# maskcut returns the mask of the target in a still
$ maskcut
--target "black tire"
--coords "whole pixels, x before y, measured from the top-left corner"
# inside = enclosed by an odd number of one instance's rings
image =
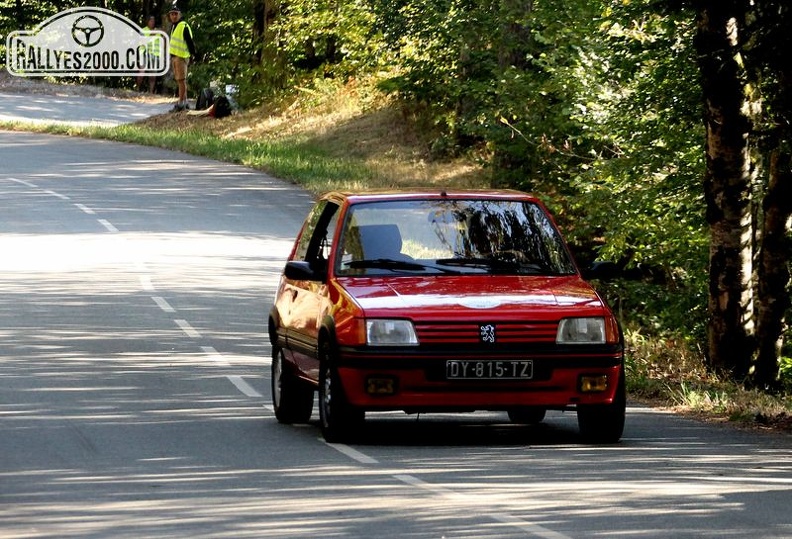
[[[544,419],[546,414],[546,409],[539,407],[526,406],[522,407],[519,407],[508,410],[508,416],[511,422],[519,424],[533,425],[541,423]]]
[[[348,404],[333,359],[330,345],[324,342],[321,346],[319,382],[319,410],[321,430],[325,441],[329,443],[340,443],[350,440],[357,429],[361,427],[365,417],[364,411]]]
[[[305,423],[309,421],[312,413],[314,396],[313,388],[290,373],[284,363],[285,359],[282,351],[278,346],[273,346],[272,361],[272,374],[271,378],[273,407],[277,420],[282,424]]]
[[[620,440],[624,430],[626,410],[626,390],[623,366],[619,374],[619,382],[613,403],[608,405],[599,405],[579,406],[577,412],[579,430],[583,440],[589,443],[606,444],[616,443]]]

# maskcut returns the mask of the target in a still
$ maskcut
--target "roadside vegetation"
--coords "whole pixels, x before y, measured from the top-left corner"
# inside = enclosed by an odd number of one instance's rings
[[[257,168],[312,190],[426,186],[516,188],[536,193],[548,203],[582,266],[596,259],[615,261],[622,270],[618,280],[597,284],[622,319],[628,344],[629,392],[635,398],[746,425],[792,430],[792,342],[789,282],[792,203],[792,74],[789,64],[791,6],[784,0],[724,2],[720,0],[571,0],[562,3],[539,0],[360,0],[352,2],[222,0],[216,5],[180,0],[203,52],[191,75],[192,94],[213,82],[238,84],[243,112],[221,120],[176,113],[117,128],[22,127],[164,147]],[[71,3],[40,2],[38,9],[0,0],[0,26],[22,27]],[[147,10],[164,8],[161,2],[118,2],[120,12],[140,20]]]

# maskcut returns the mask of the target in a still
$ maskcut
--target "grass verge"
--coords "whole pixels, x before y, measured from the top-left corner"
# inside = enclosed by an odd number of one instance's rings
[[[705,369],[702,353],[691,349],[689,344],[681,340],[644,335],[639,330],[625,331],[627,350],[626,357],[628,392],[635,400],[714,422],[727,422],[744,427],[792,433],[792,396],[788,391],[778,394],[771,394],[746,388],[732,382],[722,380]]]
[[[145,126],[129,125],[114,127],[76,127],[58,124],[49,125],[0,123],[0,128],[8,130],[19,130],[98,139],[137,144],[178,151],[221,161],[238,164],[263,171],[285,180],[298,183],[315,192],[333,189],[370,185],[375,179],[374,173],[365,166],[355,161],[328,155],[320,149],[298,140],[274,141],[261,141],[241,139],[223,139],[210,134],[194,132],[188,129],[157,129]]]

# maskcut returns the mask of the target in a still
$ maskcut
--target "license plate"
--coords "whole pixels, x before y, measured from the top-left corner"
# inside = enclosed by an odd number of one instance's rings
[[[531,379],[533,375],[533,362],[529,360],[447,360],[446,365],[446,379],[481,380],[512,380]]]

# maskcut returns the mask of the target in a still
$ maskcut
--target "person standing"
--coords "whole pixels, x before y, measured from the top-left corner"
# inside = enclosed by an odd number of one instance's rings
[[[190,58],[196,56],[196,51],[190,26],[183,20],[181,11],[175,3],[170,9],[168,15],[172,25],[170,36],[170,57],[174,78],[178,86],[178,101],[171,112],[188,110],[187,93],[187,77]]]
[[[153,65],[160,65],[160,58],[161,54],[160,47],[160,40],[156,37],[151,38],[152,32],[156,30],[156,24],[157,20],[154,15],[150,15],[147,19],[147,25],[142,30],[143,35],[147,38],[145,46],[141,47],[146,57],[146,63],[147,67]],[[137,78],[137,85],[138,91],[142,91],[144,80],[148,79],[149,92],[153,94],[156,91],[157,75],[145,75],[141,73]]]

